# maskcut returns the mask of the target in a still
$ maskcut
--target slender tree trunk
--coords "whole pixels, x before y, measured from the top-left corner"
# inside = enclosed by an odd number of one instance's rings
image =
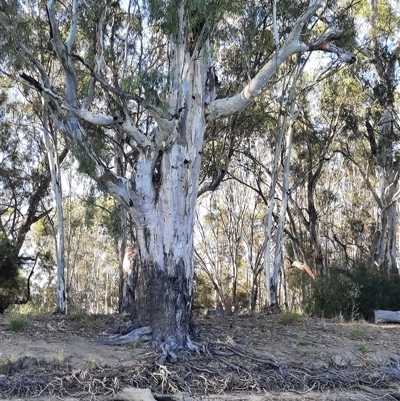
[[[124,253],[124,258],[122,264],[122,277],[120,277],[120,288],[119,305],[119,309],[120,313],[127,312],[127,313],[131,312],[133,306],[134,300],[134,286],[138,269],[138,252],[137,245],[127,246]]]
[[[227,311],[228,313],[229,314],[238,312],[237,290],[237,274],[238,270],[236,266],[235,265],[232,280],[232,293],[231,304],[229,310]]]
[[[272,231],[273,213],[275,205],[275,197],[278,178],[279,161],[282,149],[282,146],[286,122],[286,115],[282,123],[278,128],[275,146],[274,156],[274,162],[271,177],[271,184],[268,196],[268,211],[266,220],[265,243],[265,281],[266,299],[265,306],[271,306],[271,268],[272,267],[271,260]],[[285,80],[282,87],[286,87]]]
[[[252,274],[251,292],[250,295],[250,311],[253,312],[256,310],[258,296],[259,290],[259,274],[260,270],[257,272]]]
[[[295,110],[295,102],[296,84],[299,76],[302,70],[297,71],[292,83],[289,97],[290,105],[290,119],[286,139],[286,149],[284,163],[284,174],[282,188],[282,202],[279,217],[276,238],[276,243],[273,274],[271,278],[270,291],[270,298],[271,306],[278,305],[278,293],[279,275],[281,270],[282,256],[283,238],[288,200],[290,163],[293,133],[293,126],[297,117]]]
[[[316,276],[324,275],[325,271],[322,250],[318,230],[319,219],[315,205],[314,197],[316,184],[322,172],[322,162],[319,166],[316,173],[313,175],[312,164],[310,161],[309,168],[307,186],[308,216],[309,215],[308,223],[308,227],[310,235],[310,239],[312,251],[313,269]]]
[[[128,312],[133,301],[131,292],[127,291],[126,290],[128,283],[124,281],[132,278],[126,273],[129,267],[125,265],[127,260],[132,261],[133,259],[130,254],[127,259],[125,256],[127,244],[127,210],[120,202],[118,205],[119,225],[119,229],[117,241],[117,247],[119,270],[119,313]],[[114,153],[114,171],[117,176],[125,176],[126,172],[126,168],[124,162],[123,146],[124,138],[123,134],[120,129],[115,132]],[[132,271],[132,266],[130,266],[130,271]]]
[[[123,205],[119,205],[120,230],[119,235],[117,241],[117,245],[119,272],[119,313],[129,312],[129,306],[133,301],[128,292],[123,290],[127,284],[124,280],[130,276],[125,274],[126,266],[126,260],[131,261],[134,259],[130,256],[126,257],[127,247],[127,236],[126,232],[127,228],[127,212]],[[132,270],[132,266],[130,266],[130,270]]]
[[[57,140],[56,133],[51,130],[47,122],[48,118],[47,111],[45,114],[43,129],[43,134],[49,162],[51,177],[57,213],[56,253],[57,269],[57,312],[63,314],[67,312],[66,298],[65,294],[66,292],[64,276],[65,269],[64,248],[65,241],[64,232],[64,226],[63,205],[62,192],[61,171],[59,159],[57,151]]]
[[[109,275],[108,270],[106,270],[105,279],[105,286],[104,303],[104,313],[107,314],[108,314],[108,306],[109,288]]]

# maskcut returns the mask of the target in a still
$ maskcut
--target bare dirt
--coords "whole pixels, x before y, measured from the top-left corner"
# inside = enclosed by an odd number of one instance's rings
[[[161,366],[156,363],[158,351],[150,346],[138,343],[121,346],[108,346],[97,343],[104,337],[103,331],[111,325],[123,323],[123,316],[67,316],[51,315],[30,317],[28,323],[19,331],[11,330],[9,315],[0,316],[0,399],[43,399],[52,396],[68,399],[96,400],[119,399],[116,395],[124,387],[150,388],[154,394],[186,392],[194,400],[338,400],[400,400],[400,325],[391,324],[377,325],[361,322],[347,322],[302,317],[293,319],[279,315],[261,314],[253,317],[243,316],[206,318],[202,317],[195,318],[196,340],[201,350],[200,355],[191,355],[181,359],[179,363]]]

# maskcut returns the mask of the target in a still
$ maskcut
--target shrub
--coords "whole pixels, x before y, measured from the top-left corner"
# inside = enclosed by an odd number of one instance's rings
[[[134,349],[138,348],[142,348],[143,346],[143,342],[140,340],[134,340],[127,343],[127,345],[128,347]]]
[[[366,337],[367,335],[367,326],[364,324],[360,322],[355,322],[348,326],[348,331],[350,338],[355,339],[362,339]]]
[[[367,354],[370,350],[370,349],[368,345],[364,340],[360,345],[360,347],[359,348],[363,355]]]
[[[23,291],[22,288],[22,281],[20,275],[20,265],[16,251],[2,233],[0,233],[0,313],[2,313],[11,305],[15,302]]]
[[[340,271],[335,269],[331,269],[330,276],[319,277],[310,283],[309,291],[305,294],[304,304],[305,312],[313,316],[331,318],[342,315],[346,318],[351,318],[351,311],[348,310],[349,305],[351,305],[351,301],[348,296],[351,288],[351,281],[348,276],[344,274]]]
[[[281,312],[281,318],[283,322],[288,323],[294,323],[298,321],[301,317],[301,314],[298,313],[293,311],[287,310],[285,310]]]
[[[7,358],[1,356],[1,353],[0,355],[0,375],[5,375],[12,364],[10,360]]]
[[[90,318],[86,313],[82,312],[78,313],[70,314],[70,318],[73,323],[73,327],[78,330],[81,329],[85,329],[91,326],[92,321]]]
[[[370,321],[374,315],[374,310],[378,309],[393,310],[400,310],[400,278],[391,278],[377,269],[370,267],[363,263],[358,263],[350,269],[337,268],[331,268],[329,276],[324,277],[320,277],[311,282],[309,289],[304,299],[304,308],[307,314],[322,317],[331,318],[341,315],[347,320],[355,318],[362,318]]]
[[[10,330],[15,331],[22,331],[29,323],[29,319],[26,315],[16,314],[12,314],[9,318],[9,326]]]
[[[298,339],[298,345],[304,346],[305,345],[306,345],[305,333],[303,332],[299,332],[297,337]]]

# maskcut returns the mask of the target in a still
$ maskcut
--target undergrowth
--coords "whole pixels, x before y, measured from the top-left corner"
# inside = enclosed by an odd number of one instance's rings
[[[302,316],[302,315],[294,311],[286,310],[285,310],[281,312],[281,318],[284,323],[294,323],[298,321],[299,321]]]
[[[28,326],[29,322],[29,318],[27,315],[17,314],[11,314],[9,318],[9,329],[13,331],[21,331],[25,329]]]
[[[133,349],[140,348],[143,346],[143,342],[140,340],[134,340],[127,343],[127,345],[128,347]]]
[[[312,279],[303,272],[293,272],[288,277],[289,284],[295,291],[303,291],[303,308],[305,313],[312,316],[330,318],[341,316],[346,320],[362,319],[373,322],[375,310],[379,309],[396,311],[400,309],[400,277],[392,277],[376,268],[372,267],[361,261],[347,265],[330,266],[328,275],[323,276]]]
[[[84,313],[80,312],[82,313],[74,313],[68,316],[73,323],[74,328],[80,330],[78,329],[83,329],[87,328],[92,324],[92,320],[91,318],[88,314]]]
[[[362,322],[354,322],[347,326],[348,333],[351,339],[362,339],[366,337],[367,335],[367,325]]]

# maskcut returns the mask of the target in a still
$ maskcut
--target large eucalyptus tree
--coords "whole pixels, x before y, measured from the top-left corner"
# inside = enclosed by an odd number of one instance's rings
[[[296,53],[320,50],[335,53],[346,62],[353,62],[355,57],[335,44],[343,33],[337,28],[326,31],[325,20],[318,17],[324,10],[323,0],[312,0],[287,5],[294,18],[285,35],[280,38],[275,28],[275,47],[260,69],[249,75],[248,83],[235,95],[218,99],[216,94],[219,84],[212,61],[224,45],[221,38],[217,42],[215,33],[226,25],[235,26],[240,18],[249,18],[243,11],[245,2],[240,0],[232,1],[163,0],[131,1],[125,13],[116,1],[72,1],[72,6],[53,0],[44,2],[11,0],[0,3],[2,71],[42,95],[44,108],[50,111],[54,123],[67,139],[70,147],[86,171],[100,183],[103,188],[121,202],[132,217],[135,225],[139,257],[134,282],[134,301],[131,312],[134,322],[151,327],[153,340],[164,345],[168,355],[181,346],[190,348],[189,327],[193,280],[193,228],[205,131],[207,124],[242,111],[264,90],[269,79],[286,60]],[[122,133],[124,141],[119,143],[127,167],[125,177],[115,174],[112,163],[113,135],[115,131]],[[325,33],[314,39],[310,28],[318,23]],[[310,38],[310,43],[303,42],[304,37]],[[250,3],[256,9],[258,2]]]

